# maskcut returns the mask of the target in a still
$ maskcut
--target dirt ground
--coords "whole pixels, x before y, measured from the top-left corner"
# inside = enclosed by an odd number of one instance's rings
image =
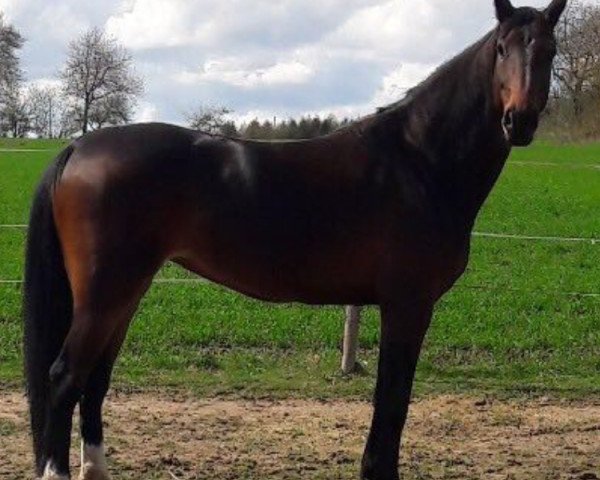
[[[106,409],[107,443],[110,467],[115,479],[278,479],[355,479],[371,413],[370,404],[360,402],[288,400],[284,401],[206,400],[175,398],[166,394],[113,394],[109,398]],[[420,399],[413,403],[403,446],[402,469],[403,479],[487,479],[518,480],[559,479],[600,480],[600,402],[504,401],[453,396]],[[0,394],[0,476],[2,480],[29,479],[31,461],[24,398],[15,392]],[[74,450],[72,465],[77,466],[79,461]]]

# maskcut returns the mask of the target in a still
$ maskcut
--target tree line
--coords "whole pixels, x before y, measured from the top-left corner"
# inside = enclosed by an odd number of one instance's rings
[[[304,116],[299,119],[288,119],[280,120],[276,118],[262,121],[255,119],[237,126],[235,122],[228,117],[233,111],[223,107],[211,107],[201,106],[187,114],[187,123],[190,128],[216,134],[232,137],[239,137],[251,139],[279,140],[284,139],[306,139],[328,134],[352,122],[348,117],[340,120],[332,114],[323,118],[317,115],[313,116]]]
[[[66,59],[55,82],[48,85],[34,85],[26,88],[19,55],[26,40],[14,26],[8,24],[0,11],[0,136],[22,137],[31,133],[46,138],[71,137],[109,125],[125,124],[132,121],[136,105],[144,91],[144,81],[135,71],[132,55],[114,39],[98,28],[93,28],[73,40],[69,45]],[[554,64],[551,97],[542,125],[542,134],[564,140],[600,138],[600,6],[573,0],[561,19],[556,32],[558,53]],[[308,116],[297,119],[252,121],[238,126],[232,119],[228,108],[202,106],[187,114],[189,127],[225,135],[266,139],[309,138],[329,133],[349,123],[349,119],[338,119],[332,115],[326,117]]]

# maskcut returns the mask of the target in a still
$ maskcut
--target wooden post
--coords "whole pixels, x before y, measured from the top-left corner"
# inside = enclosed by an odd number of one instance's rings
[[[361,308],[354,306],[347,306],[345,310],[346,315],[343,344],[342,371],[345,375],[351,373],[355,370],[358,345],[359,328],[360,320]]]

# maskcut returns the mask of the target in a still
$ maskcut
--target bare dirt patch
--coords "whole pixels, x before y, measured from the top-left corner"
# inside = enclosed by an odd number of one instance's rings
[[[173,394],[113,394],[107,402],[106,416],[109,463],[115,479],[352,479],[357,477],[359,463],[372,408],[367,403],[342,401],[328,402],[301,400],[271,401],[221,400],[200,400]],[[403,478],[412,480],[435,479],[549,480],[554,479],[600,480],[600,403],[589,402],[513,401],[487,400],[453,396],[420,399],[413,404],[403,448],[402,468]],[[0,393],[0,476],[2,480],[31,478],[31,460],[24,398],[16,393]],[[79,465],[74,447],[72,465]]]

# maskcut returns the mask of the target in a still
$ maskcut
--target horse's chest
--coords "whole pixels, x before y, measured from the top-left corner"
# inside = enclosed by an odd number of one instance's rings
[[[464,273],[468,263],[469,251],[468,242],[464,246],[447,249],[443,249],[434,258],[432,276],[436,293],[438,297],[447,292]]]
[[[433,237],[398,244],[395,249],[397,254],[394,261],[391,265],[396,271],[393,277],[407,280],[413,283],[421,285],[430,290],[437,299],[450,289],[463,274],[468,263],[469,251],[469,241],[450,240],[431,236]]]

